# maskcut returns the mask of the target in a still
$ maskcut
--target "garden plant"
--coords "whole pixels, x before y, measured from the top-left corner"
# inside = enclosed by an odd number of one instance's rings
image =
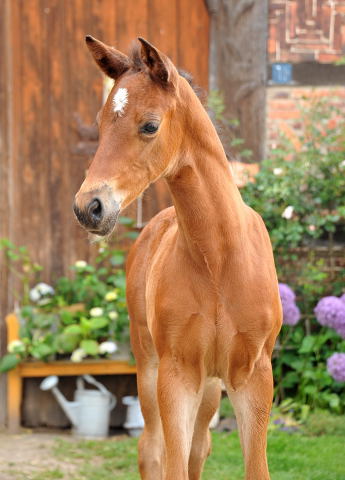
[[[344,264],[337,265],[333,256],[335,247],[344,249],[345,235],[345,128],[338,110],[330,98],[327,102],[317,99],[310,103],[305,99],[302,104],[300,135],[281,136],[276,147],[264,162],[253,183],[248,183],[242,191],[245,201],[262,215],[271,236],[279,279],[282,283],[280,289],[284,312],[284,323],[274,356],[274,366],[276,390],[276,404],[281,404],[288,410],[293,410],[296,417],[304,419],[310,409],[320,408],[343,414],[345,410],[345,393],[344,389],[345,371],[345,305],[343,293],[345,289],[345,273]],[[320,250],[328,254],[324,257],[318,255]]]

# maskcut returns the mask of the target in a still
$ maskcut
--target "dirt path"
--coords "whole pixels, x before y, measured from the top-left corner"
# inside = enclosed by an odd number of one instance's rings
[[[63,438],[71,441],[75,440],[69,435],[38,433],[32,434],[28,433],[16,435],[10,435],[3,432],[0,436],[0,480],[23,480],[40,479],[40,472],[58,470],[64,473],[67,477],[75,471],[76,465],[63,462],[56,459],[51,453],[55,441],[57,437]],[[58,478],[52,474],[51,478]]]

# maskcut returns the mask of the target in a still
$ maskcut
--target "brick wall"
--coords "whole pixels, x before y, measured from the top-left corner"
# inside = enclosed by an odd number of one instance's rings
[[[270,149],[275,148],[279,136],[282,132],[292,141],[297,151],[301,148],[299,137],[302,128],[301,119],[301,110],[314,101],[320,98],[325,98],[332,104],[338,107],[345,112],[345,88],[340,86],[322,87],[282,86],[267,87],[266,106],[266,153],[269,153]]]
[[[337,60],[345,54],[345,0],[270,0],[269,16],[268,58],[270,63],[281,61],[295,63],[309,61],[316,61],[322,63],[331,63]]]

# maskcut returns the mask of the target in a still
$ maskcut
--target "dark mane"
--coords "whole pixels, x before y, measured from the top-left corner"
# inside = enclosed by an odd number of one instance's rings
[[[140,71],[144,70],[145,66],[142,60],[141,55],[141,46],[138,42],[134,41],[131,46],[130,52],[129,53],[129,57],[132,63],[132,68],[136,71]],[[182,69],[178,68],[179,75],[186,79],[198,97],[200,98],[204,97],[204,93],[202,89],[194,83],[193,76],[188,72]]]
[[[129,56],[129,57],[132,62],[132,68],[137,71],[140,71],[144,69],[144,65],[142,60],[141,57],[141,46],[137,41],[133,41],[130,49]]]

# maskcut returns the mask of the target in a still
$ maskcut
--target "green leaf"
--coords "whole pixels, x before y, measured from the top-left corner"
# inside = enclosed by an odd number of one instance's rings
[[[14,368],[19,364],[21,360],[19,356],[15,354],[11,353],[10,353],[1,358],[0,363],[0,372],[4,373]]]
[[[82,334],[82,330],[81,326],[76,324],[74,324],[67,326],[63,331],[63,333],[68,334],[73,334],[77,335]]]
[[[124,261],[124,253],[120,251],[116,251],[112,256],[110,260],[112,265],[116,266],[120,266],[123,265]]]
[[[244,143],[244,140],[241,138],[235,138],[231,141],[230,145],[232,146],[236,146],[241,145]]]
[[[124,216],[120,216],[118,219],[118,223],[122,225],[130,226],[133,225],[134,221],[132,218],[126,217]]]
[[[74,320],[73,318],[73,314],[71,312],[64,310],[63,309],[60,313],[60,317],[63,323],[67,325],[71,324]]]
[[[87,318],[82,317],[80,321],[80,323],[82,330],[83,335],[88,335],[91,329],[90,320],[86,319]]]
[[[97,342],[94,340],[83,340],[80,345],[81,348],[89,355],[94,356],[98,354],[99,347]]]
[[[299,377],[296,372],[290,371],[284,376],[283,380],[283,384],[285,388],[290,388],[296,385],[299,381]]]
[[[338,395],[336,394],[331,394],[329,397],[329,404],[331,408],[335,409],[339,407],[340,403],[340,399]]]
[[[73,352],[78,345],[80,340],[80,336],[79,335],[69,334],[65,334],[63,333],[56,336],[54,342],[54,348],[57,352],[62,353],[69,353]]]
[[[139,234],[139,232],[135,231],[129,231],[124,234],[124,237],[134,240],[138,238]]]
[[[95,317],[97,318],[92,318],[90,321],[90,326],[91,330],[95,330],[100,329],[104,327],[109,325],[109,322],[107,318],[103,317]]]
[[[315,339],[313,336],[309,335],[304,338],[300,350],[299,348],[299,353],[309,353],[313,351],[315,344]]]
[[[31,354],[34,358],[39,359],[44,359],[54,353],[54,351],[51,346],[48,345],[44,343],[42,343],[33,347],[31,351]]]

